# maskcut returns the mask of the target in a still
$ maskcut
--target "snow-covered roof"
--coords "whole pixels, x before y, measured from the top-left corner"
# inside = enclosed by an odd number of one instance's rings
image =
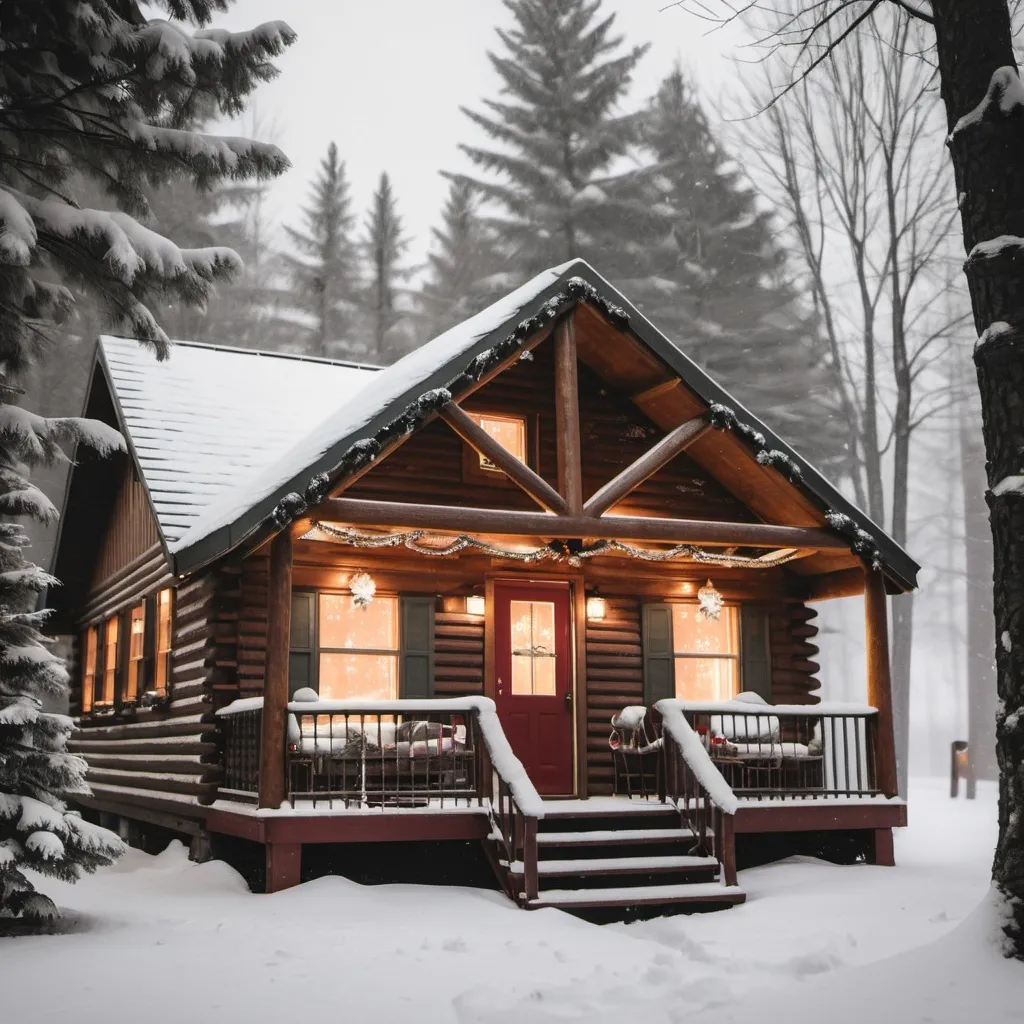
[[[100,350],[127,438],[152,501],[160,529],[170,548],[214,507],[279,458],[317,425],[328,411],[349,402],[380,371],[324,360],[213,346],[184,341],[174,342],[169,359],[159,363],[152,350],[134,340],[105,336],[100,339]]]
[[[545,271],[487,308],[380,371],[323,361],[181,343],[169,364],[159,364],[134,342],[104,338],[103,351],[120,402],[129,438],[154,501],[177,573],[189,573],[252,538],[261,538],[320,500],[326,479],[336,480],[376,456],[386,442],[415,428],[434,409],[460,393],[575,301],[585,299],[656,354],[709,408],[717,426],[737,431],[752,446],[751,457],[782,470],[795,486],[814,499],[832,527],[849,536],[853,549],[869,560],[878,559],[906,590],[916,586],[917,563],[788,445],[716,383],[584,260],[576,260]]]

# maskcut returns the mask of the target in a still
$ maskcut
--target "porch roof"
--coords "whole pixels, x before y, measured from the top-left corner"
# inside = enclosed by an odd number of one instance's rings
[[[233,435],[249,456],[195,503],[186,521],[168,522],[168,546],[178,574],[186,574],[246,542],[261,541],[276,530],[272,513],[288,495],[303,509],[308,487],[322,473],[332,485],[379,450],[381,437],[415,428],[439,404],[466,391],[491,364],[545,326],[557,313],[582,300],[597,308],[606,319],[650,349],[703,403],[736,414],[729,427],[787,464],[792,484],[823,512],[833,513],[830,524],[876,551],[886,572],[902,590],[915,588],[918,564],[802,457],[716,383],[584,260],[575,260],[543,272],[486,309],[420,347],[390,367],[374,373],[368,388],[369,369],[329,363],[330,373],[311,372],[293,422],[269,425],[274,408],[251,410],[260,403],[237,384],[233,368],[246,354],[208,346],[225,359],[218,395],[233,392],[239,405],[249,405],[247,424]],[[196,441],[172,429],[160,431],[154,421],[187,403],[166,387],[166,407],[138,405],[138,421],[125,423],[132,438],[145,433],[173,449],[172,460],[179,457],[180,444],[194,453]],[[138,346],[122,341],[117,350],[121,380],[139,372],[131,367],[148,358],[156,375],[162,367]],[[158,452],[146,453],[151,460],[147,482],[155,470]],[[323,367],[319,361],[296,361],[300,367]],[[232,454],[210,457],[223,465],[231,462]],[[226,415],[218,425],[232,431]],[[147,469],[136,450],[144,476]]]

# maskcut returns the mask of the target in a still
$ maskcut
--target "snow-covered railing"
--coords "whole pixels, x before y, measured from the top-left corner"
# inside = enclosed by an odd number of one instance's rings
[[[491,699],[483,697],[440,699],[354,700],[324,700],[308,689],[287,704],[287,791],[290,801],[305,800],[388,807],[454,803],[482,804],[486,796],[494,802],[496,816],[507,822],[544,817],[544,804],[504,734]],[[259,750],[263,697],[239,699],[216,712],[224,739],[225,789],[255,794],[258,790]]]
[[[734,817],[739,805],[737,797],[713,761],[699,734],[694,730],[683,713],[683,703],[677,700],[665,699],[656,703],[655,708],[661,714],[664,760],[662,787],[666,798],[677,807],[685,824],[694,834],[697,849],[704,854],[716,857],[721,867],[721,879],[726,886],[736,884],[736,871],[734,833]]]
[[[834,702],[815,705],[770,705],[751,694],[744,699],[717,702],[665,701],[688,722],[715,768],[739,798],[770,799],[878,796],[876,765],[878,710],[863,704]]]

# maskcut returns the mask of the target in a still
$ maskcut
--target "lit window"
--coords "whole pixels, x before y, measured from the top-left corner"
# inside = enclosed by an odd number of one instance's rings
[[[128,667],[124,697],[124,701],[134,703],[138,698],[141,683],[143,678],[143,672],[145,649],[145,603],[143,602],[131,609],[129,617],[128,658]]]
[[[173,589],[163,589],[156,596],[156,632],[154,678],[153,690],[162,697],[168,693],[172,644],[172,627]]]
[[[106,621],[104,633],[104,656],[101,698],[95,702],[99,705],[112,706],[115,698],[119,652],[120,617],[114,616]]]
[[[82,678],[81,709],[83,713],[89,713],[92,709],[95,694],[98,645],[98,628],[94,626],[89,628],[84,632],[82,645],[83,655],[82,665],[83,669]]]
[[[698,604],[672,604],[673,649],[675,657],[675,694],[678,699],[697,701],[721,701],[731,699],[739,690],[739,608],[735,606],[724,606],[717,621],[698,616]]]
[[[527,451],[526,420],[521,417],[495,414],[479,414],[469,413],[470,417],[488,434],[516,458],[525,464]],[[491,461],[481,454],[478,459],[481,468],[492,471],[501,471]]]
[[[398,633],[398,601],[397,597],[377,596],[364,610],[355,606],[350,594],[320,593],[318,601],[319,696],[323,699],[389,700],[397,698],[399,656]]]

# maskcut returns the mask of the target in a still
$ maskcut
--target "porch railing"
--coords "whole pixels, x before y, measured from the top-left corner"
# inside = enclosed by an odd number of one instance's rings
[[[476,705],[472,699],[463,700],[331,701],[292,701],[287,706],[285,745],[286,800],[292,805],[306,801],[312,806],[378,808],[444,807],[482,805],[486,783]],[[217,712],[224,750],[225,776],[222,791],[255,798],[259,790],[259,754],[261,738],[262,697],[239,700]]]
[[[880,795],[877,773],[877,744],[878,712],[870,706],[851,704],[787,705],[759,705],[736,701],[705,703],[671,701],[689,723],[713,763],[738,798],[765,800],[808,798],[868,797]]]
[[[738,807],[738,798],[712,759],[701,737],[692,727],[683,711],[683,702],[669,699],[660,701],[654,706],[661,713],[663,769],[661,775],[662,799],[671,802],[680,813],[684,825],[692,831],[695,840],[694,853],[714,857],[719,861],[721,882],[725,885],[736,885],[736,865],[734,831],[734,816]]]

